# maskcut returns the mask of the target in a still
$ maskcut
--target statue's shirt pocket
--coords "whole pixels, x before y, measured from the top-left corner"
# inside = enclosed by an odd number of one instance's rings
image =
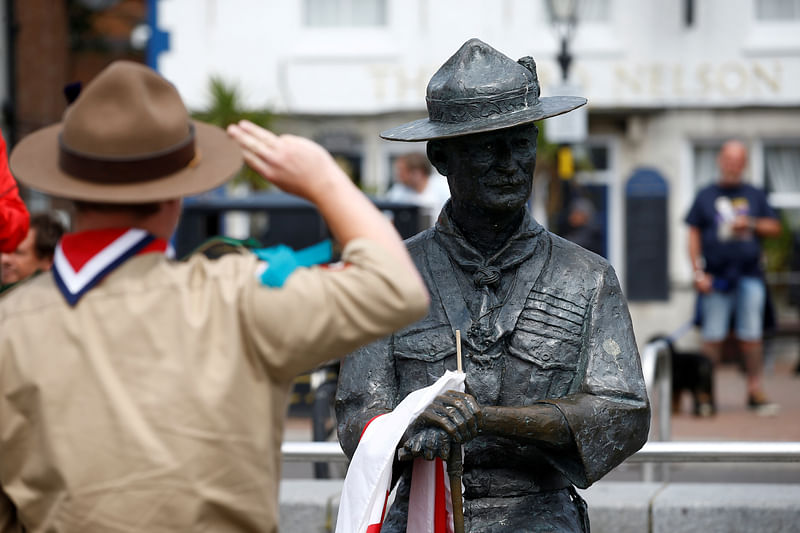
[[[533,292],[528,298],[507,346],[511,357],[505,374],[504,387],[509,394],[524,394],[526,405],[547,398],[561,397],[567,394],[577,371],[582,343],[585,308],[569,301]]]
[[[448,369],[454,370],[456,349],[453,332],[449,325],[432,325],[403,333],[394,337],[393,342],[393,351],[395,358],[397,376],[401,398],[422,386],[429,385],[435,382]]]

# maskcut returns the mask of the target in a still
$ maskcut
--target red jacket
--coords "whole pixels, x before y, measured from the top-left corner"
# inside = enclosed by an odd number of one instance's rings
[[[19,195],[17,184],[11,173],[8,165],[6,143],[0,135],[0,252],[9,253],[14,251],[27,234],[29,225],[29,214]]]

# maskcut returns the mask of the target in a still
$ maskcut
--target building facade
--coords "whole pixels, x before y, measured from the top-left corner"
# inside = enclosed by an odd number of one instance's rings
[[[625,286],[632,277],[649,275],[642,263],[629,260],[641,254],[641,242],[629,250],[632,211],[631,178],[644,171],[663,182],[665,240],[658,257],[665,264],[666,294],[655,298],[631,298],[631,310],[640,343],[654,334],[676,331],[693,312],[694,302],[683,219],[698,187],[715,179],[714,154],[723,141],[734,136],[750,146],[749,181],[768,189],[772,204],[783,209],[790,227],[800,212],[800,0],[729,0],[653,2],[630,0],[579,0],[579,14],[570,48],[574,57],[569,79],[588,99],[588,136],[576,149],[592,163],[589,170],[579,170],[572,182],[598,202],[608,256]],[[425,115],[425,87],[433,72],[469,38],[478,37],[511,57],[534,56],[544,96],[560,91],[561,70],[556,60],[560,45],[546,0],[289,0],[277,3],[252,0],[149,0],[151,29],[160,38],[149,56],[151,64],[177,85],[192,110],[208,106],[208,80],[213,74],[239,87],[248,107],[268,108],[277,115],[276,129],[314,138],[338,156],[366,192],[380,195],[391,184],[391,158],[402,152],[425,149],[422,145],[381,141],[378,132]],[[550,187],[537,182],[533,212],[545,223]]]

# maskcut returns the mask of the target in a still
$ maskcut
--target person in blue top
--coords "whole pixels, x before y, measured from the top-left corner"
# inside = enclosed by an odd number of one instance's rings
[[[747,163],[747,149],[743,143],[732,139],[723,145],[718,156],[719,177],[717,182],[700,190],[686,218],[689,229],[689,254],[694,274],[694,284],[701,297],[703,351],[714,364],[720,360],[723,341],[728,335],[733,316],[734,332],[743,357],[747,376],[748,407],[764,414],[775,411],[777,406],[768,401],[764,392],[762,380],[763,355],[762,328],[766,291],[761,264],[761,239],[778,235],[781,229],[776,213],[769,205],[764,192],[742,181],[742,175]]]

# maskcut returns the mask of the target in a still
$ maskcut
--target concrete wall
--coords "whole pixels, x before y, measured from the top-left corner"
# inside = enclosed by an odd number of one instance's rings
[[[588,502],[592,533],[724,533],[751,532],[792,533],[800,532],[800,485],[668,483],[601,482],[588,489],[580,492]],[[322,533],[334,530],[341,480],[283,480],[281,484],[280,508],[282,533]]]

